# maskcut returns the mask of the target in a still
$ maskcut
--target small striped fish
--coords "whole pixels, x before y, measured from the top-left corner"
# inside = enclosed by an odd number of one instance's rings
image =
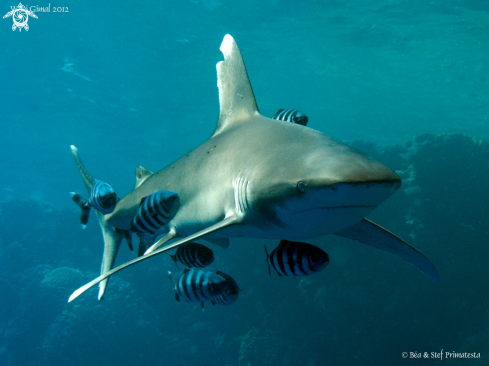
[[[90,196],[88,202],[90,206],[96,209],[100,212],[105,215],[113,212],[116,206],[117,200],[116,194],[112,187],[107,183],[96,180],[90,192]]]
[[[236,301],[239,295],[240,290],[239,286],[235,280],[230,276],[226,274],[221,271],[217,271],[216,274],[224,278],[226,281],[227,286],[225,291],[219,296],[210,301],[214,305],[218,304],[223,305],[230,305]]]
[[[298,110],[294,109],[279,109],[277,113],[271,118],[275,119],[294,123],[306,126],[308,122],[308,117],[302,112]]]
[[[168,271],[170,281],[174,284],[175,296],[176,300],[180,302],[180,296],[188,302],[201,302],[203,308],[203,302],[211,300],[221,295],[226,289],[227,284],[225,279],[213,272],[193,269],[193,270],[185,269],[182,275],[175,281],[172,273]]]
[[[104,215],[114,212],[117,202],[117,197],[115,192],[111,186],[107,183],[95,180],[90,192],[88,201],[81,196],[74,192],[70,193],[72,199],[81,209],[81,222],[83,229],[88,222],[90,211],[92,207]]]
[[[132,222],[131,227],[132,232],[154,234],[159,229],[173,219],[179,207],[179,197],[177,193],[169,191],[158,191],[142,199],[139,209]]]
[[[175,263],[179,262],[189,267],[202,268],[207,266],[214,262],[214,255],[212,250],[203,245],[196,243],[189,243],[184,245],[179,246],[175,254],[170,256]]]
[[[271,275],[270,265],[275,269],[279,276],[302,276],[311,275],[324,269],[329,262],[329,255],[321,249],[313,245],[305,243],[282,240],[276,248],[269,255],[265,244],[265,251],[267,256],[266,260],[269,266],[269,274]]]

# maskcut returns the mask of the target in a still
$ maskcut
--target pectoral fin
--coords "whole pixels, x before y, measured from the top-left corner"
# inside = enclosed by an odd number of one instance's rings
[[[361,222],[333,234],[351,239],[390,253],[404,260],[417,268],[427,276],[434,283],[438,282],[439,278],[438,272],[432,262],[422,253],[395,235],[376,224],[364,218]]]
[[[132,265],[156,255],[160,254],[186,243],[204,237],[204,236],[240,222],[238,218],[233,214],[228,216],[221,221],[203,230],[168,245],[163,248],[159,249],[141,257],[136,258],[128,262],[105,273],[78,289],[69,297],[68,302],[70,302],[89,289],[98,283],[103,281],[106,282],[106,279],[115,273]],[[121,236],[120,240],[122,240]]]

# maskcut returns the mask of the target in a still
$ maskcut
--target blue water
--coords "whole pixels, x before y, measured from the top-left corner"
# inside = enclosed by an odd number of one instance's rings
[[[29,18],[29,31],[12,31],[12,17],[0,20],[0,157],[3,172],[0,187],[0,365],[131,365],[140,364],[199,365],[393,365],[403,363],[402,352],[480,352],[483,358],[475,361],[423,359],[406,361],[418,365],[484,365],[489,354],[486,289],[489,225],[489,168],[488,129],[489,101],[489,2],[472,0],[422,1],[410,0],[258,1],[185,0],[169,2],[76,2],[50,3],[70,9],[68,13],[36,13],[39,19]],[[90,172],[124,195],[134,186],[134,167],[141,165],[156,171],[206,140],[215,128],[219,111],[215,64],[223,58],[218,48],[226,32],[233,35],[241,49],[262,115],[271,116],[280,108],[299,108],[309,116],[308,126],[357,146],[400,173],[405,186],[371,215],[372,219],[409,241],[434,261],[440,273],[440,283],[434,286],[415,269],[396,258],[352,242],[332,237],[314,242],[328,252],[332,261],[325,271],[305,279],[269,277],[261,241],[234,240],[227,251],[214,247],[219,270],[231,271],[244,290],[231,307],[208,307],[203,314],[198,304],[176,304],[165,272],[176,267],[168,258],[158,258],[122,272],[111,281],[106,300],[99,304],[91,291],[70,305],[65,300],[74,289],[98,275],[103,241],[93,216],[87,231],[79,230],[78,213],[67,192],[84,190],[68,149],[76,144]],[[132,254],[123,246],[117,263],[132,259]],[[17,3],[2,3],[3,15]],[[49,3],[25,4],[45,7]]]

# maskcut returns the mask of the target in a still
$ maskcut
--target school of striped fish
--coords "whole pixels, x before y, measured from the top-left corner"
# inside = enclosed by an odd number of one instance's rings
[[[204,310],[204,301],[209,301],[214,305],[232,305],[238,298],[240,289],[236,280],[228,274],[218,270],[214,272],[201,270],[214,262],[214,253],[210,248],[198,243],[188,243],[178,247],[174,255],[168,255],[176,264],[180,263],[187,267],[180,276],[176,278],[171,271],[167,271],[169,278],[174,287],[175,298],[178,303],[182,297],[187,302],[200,302]],[[132,241],[132,234],[136,234],[139,238],[138,256],[144,255],[149,243],[153,243],[157,236],[157,231],[173,219],[179,207],[179,197],[177,193],[161,190],[141,199],[140,205],[137,213],[133,218],[130,230],[122,231],[131,251],[133,250]],[[324,269],[329,262],[328,254],[316,246],[306,243],[282,240],[274,250],[269,254],[265,245],[266,258],[270,277],[272,267],[279,276],[305,276],[312,275]],[[116,194],[111,186],[105,182],[95,181],[88,201],[75,192],[70,193],[73,200],[81,209],[81,219],[82,227],[86,227],[91,207],[103,215],[113,212],[118,200]],[[308,117],[298,109],[279,109],[272,118],[305,126],[308,122]],[[147,176],[148,170],[142,167],[138,167],[136,174],[138,180],[136,186],[142,183]]]

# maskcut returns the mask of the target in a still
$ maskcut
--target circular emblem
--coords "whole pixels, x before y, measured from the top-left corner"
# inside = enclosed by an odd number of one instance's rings
[[[19,28],[22,28],[26,26],[28,21],[28,14],[26,10],[21,8],[20,9],[16,9],[13,14],[13,21],[15,26]]]
[[[12,7],[11,6],[12,10],[3,16],[3,19],[12,16],[13,21],[12,30],[14,31],[19,28],[19,33],[22,29],[29,30],[29,25],[27,24],[29,17],[37,18],[37,16],[25,6],[20,3],[16,8]]]

